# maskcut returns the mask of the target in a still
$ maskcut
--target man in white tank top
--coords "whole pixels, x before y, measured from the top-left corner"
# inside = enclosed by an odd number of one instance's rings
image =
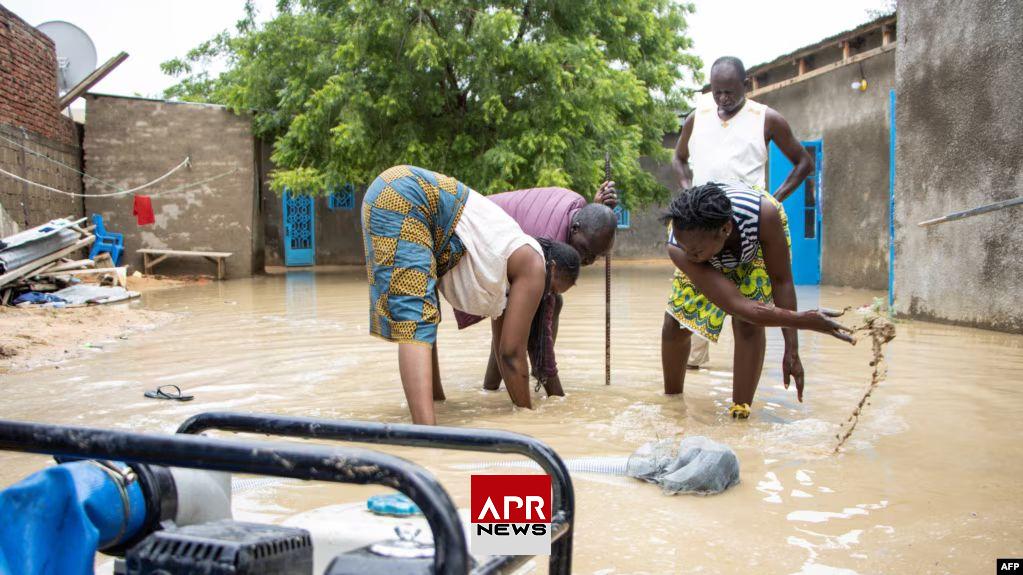
[[[769,144],[772,140],[792,163],[793,169],[774,195],[779,202],[788,197],[813,171],[813,160],[793,134],[787,121],[776,111],[760,103],[746,99],[746,72],[741,60],[733,57],[721,57],[712,64],[710,78],[711,94],[699,96],[695,110],[684,121],[672,162],[682,191],[712,181],[724,183],[738,181],[765,192],[767,188],[765,171]],[[684,378],[682,365],[668,370],[667,357],[688,357],[686,364],[693,369],[709,362],[709,343],[701,338],[692,338],[691,350],[684,349],[687,345],[678,323],[670,314],[666,314],[662,331],[662,360],[665,364],[665,377]]]

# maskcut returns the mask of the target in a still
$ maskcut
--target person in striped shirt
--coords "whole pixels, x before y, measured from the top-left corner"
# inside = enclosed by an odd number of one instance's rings
[[[720,182],[739,181],[766,193],[766,166],[769,146],[773,141],[794,166],[782,184],[774,192],[775,198],[783,202],[813,171],[813,160],[794,135],[786,119],[777,111],[746,96],[747,75],[742,62],[738,58],[726,56],[716,60],[711,68],[710,93],[702,95],[683,123],[672,162],[681,190],[712,181]],[[662,330],[662,363],[676,363],[679,356],[688,356],[687,365],[691,370],[704,366],[710,362],[708,343],[700,338],[692,339],[679,332],[682,328],[667,315]],[[666,378],[675,379],[681,378],[682,365],[665,366]],[[688,352],[681,348],[682,342],[692,340]]]
[[[782,368],[785,389],[794,380],[799,401],[803,402],[804,372],[799,355],[797,329],[807,329],[828,334],[851,343],[851,330],[832,319],[840,313],[817,310],[798,312],[789,252],[790,242],[786,215],[780,203],[773,197],[740,182],[709,183],[686,190],[673,200],[663,216],[663,223],[668,225],[667,254],[678,269],[668,311],[680,325],[685,348],[694,334],[710,342],[717,342],[726,316],[731,315],[735,340],[732,404],[728,412],[735,418],[748,419],[762,370],[766,345],[765,327],[781,327],[785,344]],[[680,370],[681,378],[664,378],[665,394],[682,394],[686,370]]]

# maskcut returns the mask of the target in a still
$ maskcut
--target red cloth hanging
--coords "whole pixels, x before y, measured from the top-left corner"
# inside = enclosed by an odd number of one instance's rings
[[[150,197],[143,195],[134,195],[134,201],[133,214],[137,219],[137,224],[141,226],[155,223],[155,218]]]

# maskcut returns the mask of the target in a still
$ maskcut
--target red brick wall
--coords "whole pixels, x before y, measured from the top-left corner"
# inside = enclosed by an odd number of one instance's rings
[[[0,5],[0,123],[24,128],[29,131],[59,142],[77,146],[73,121],[61,114],[58,108],[56,55],[53,43],[49,38]]]

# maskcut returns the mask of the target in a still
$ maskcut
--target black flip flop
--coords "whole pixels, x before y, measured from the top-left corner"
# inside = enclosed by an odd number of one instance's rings
[[[189,401],[195,398],[193,395],[183,395],[180,389],[177,385],[169,384],[158,387],[156,390],[146,391],[144,394],[146,398],[176,400],[181,401]],[[170,393],[163,390],[166,388],[172,388],[175,393]]]

